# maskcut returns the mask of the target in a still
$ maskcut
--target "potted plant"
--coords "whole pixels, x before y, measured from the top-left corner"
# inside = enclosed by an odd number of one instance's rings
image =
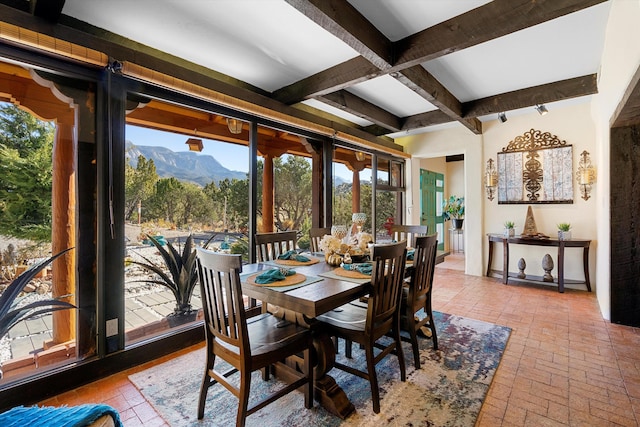
[[[505,229],[504,232],[504,236],[507,237],[514,237],[515,235],[515,223],[512,221],[506,221],[504,224]]]
[[[146,262],[132,260],[131,262],[156,275],[153,279],[144,279],[139,281],[165,286],[172,292],[176,301],[174,312],[167,316],[170,325],[174,326],[195,320],[198,310],[193,310],[190,302],[194,290],[198,282],[196,267],[196,253],[192,234],[188,236],[180,253],[171,242],[165,241],[166,249],[156,237],[147,234],[147,237],[158,250],[163,260],[164,265],[158,265],[144,256],[139,254]]]
[[[558,240],[570,240],[571,238],[571,225],[568,223],[559,223],[558,225],[557,223],[558,231]]]
[[[462,228],[464,213],[465,213],[464,198],[453,195],[444,200],[442,206],[442,216],[445,221],[449,220],[453,220],[453,225],[454,229],[460,229]]]
[[[41,271],[54,260],[61,256],[73,248],[69,248],[49,258],[42,260],[31,266],[25,271],[15,278],[5,289],[0,296],[0,338],[4,337],[8,332],[12,328],[20,322],[24,320],[55,311],[66,309],[76,308],[73,304],[56,299],[45,299],[25,304],[21,304],[22,298],[18,297],[27,284]],[[0,368],[0,379],[2,379],[2,371]]]

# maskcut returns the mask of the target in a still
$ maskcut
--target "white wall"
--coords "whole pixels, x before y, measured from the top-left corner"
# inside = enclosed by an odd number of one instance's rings
[[[598,80],[598,93],[590,98],[590,104],[579,104],[563,108],[548,104],[549,114],[540,117],[532,108],[532,113],[520,116],[509,116],[506,124],[495,121],[483,123],[483,135],[477,136],[461,126],[441,131],[396,139],[413,157],[411,161],[413,180],[422,159],[461,153],[465,154],[465,193],[467,212],[465,220],[466,236],[466,274],[482,275],[486,266],[487,246],[485,233],[500,231],[505,220],[514,220],[521,232],[526,213],[526,206],[508,205],[497,205],[497,199],[491,202],[486,199],[481,182],[486,160],[496,157],[496,153],[514,137],[532,128],[551,132],[574,146],[574,171],[577,167],[578,155],[585,149],[590,152],[592,161],[597,168],[598,180],[588,201],[581,200],[577,185],[574,189],[574,205],[532,205],[538,230],[547,234],[553,234],[557,222],[571,222],[574,237],[592,239],[590,263],[592,286],[596,293],[604,319],[610,319],[609,234],[610,227],[609,212],[609,136],[610,122],[634,74],[640,67],[640,0],[613,0],[608,21],[606,38]],[[566,278],[581,278],[581,262],[574,261],[578,255],[567,253]],[[416,205],[419,204],[419,189],[414,184],[411,188]],[[539,268],[539,262],[531,261],[526,272],[533,274],[533,268]],[[470,215],[474,206],[482,206],[481,215]],[[542,258],[535,250],[531,254],[533,260]],[[515,267],[519,255],[511,254]],[[413,221],[418,210],[413,208]]]
[[[593,97],[592,110],[595,127],[595,135],[599,162],[597,188],[598,197],[596,207],[598,244],[597,251],[597,297],[604,317],[610,320],[610,235],[609,200],[610,194],[608,177],[610,173],[609,161],[610,145],[609,132],[611,119],[633,75],[640,66],[640,13],[640,0],[614,0],[611,7],[598,82],[598,94]]]

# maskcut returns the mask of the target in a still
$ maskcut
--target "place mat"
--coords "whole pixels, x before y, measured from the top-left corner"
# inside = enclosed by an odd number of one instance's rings
[[[366,278],[357,278],[345,276],[341,276],[335,273],[338,270],[342,270],[346,272],[348,271],[341,268],[336,268],[336,269],[318,274],[318,275],[322,277],[329,278],[357,283],[362,284],[369,283],[371,280],[371,276],[366,276]]]
[[[341,277],[353,278],[358,279],[367,279],[371,280],[371,275],[368,275],[360,272],[356,270],[347,270],[343,268],[339,267],[341,268],[336,268],[334,271],[335,274]]]
[[[295,273],[297,274],[288,277],[293,277],[299,275],[305,277],[304,281],[295,284],[283,285],[277,282],[268,284],[257,284],[251,283],[256,286],[267,287],[273,290],[280,292],[285,292],[302,287],[306,286],[312,283],[318,282],[324,280],[320,277],[314,276],[305,276],[301,274]],[[240,275],[241,281],[247,283],[248,283],[247,278],[252,276],[256,276],[265,272],[262,271],[258,273],[245,273]]]
[[[302,261],[287,259],[277,259],[273,262],[279,265],[299,266],[303,266],[312,265],[318,263],[320,260],[316,258],[309,258],[309,261]]]
[[[289,286],[298,284],[302,283],[306,280],[306,276],[300,273],[296,273],[290,276],[286,276],[284,280],[274,282],[265,284],[256,283],[255,280],[258,276],[264,273],[264,271],[260,271],[262,272],[255,273],[248,276],[245,280],[248,283],[256,286],[277,287]]]

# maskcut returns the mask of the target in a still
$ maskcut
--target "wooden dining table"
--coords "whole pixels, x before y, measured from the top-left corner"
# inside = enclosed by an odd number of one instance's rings
[[[315,364],[314,371],[314,397],[326,409],[343,419],[350,415],[355,409],[342,389],[328,373],[334,366],[336,350],[330,336],[319,325],[315,318],[321,315],[368,294],[371,288],[371,283],[365,279],[358,280],[354,279],[319,276],[338,268],[327,264],[323,258],[317,257],[320,261],[311,265],[277,265],[275,261],[243,265],[242,280],[243,294],[274,307],[274,314],[286,321],[294,322],[309,327],[314,331]],[[312,280],[319,279],[303,286],[283,287],[247,283],[247,276],[279,267],[290,268]],[[278,366],[274,366],[275,374],[287,381],[292,378],[287,376],[288,369],[278,370]],[[436,263],[444,261],[444,254],[439,251]],[[412,267],[412,263],[407,263],[407,275]]]
[[[314,395],[317,401],[329,411],[344,419],[356,409],[332,376],[326,374],[334,366],[336,349],[331,338],[318,325],[316,317],[339,307],[369,293],[371,284],[362,280],[359,282],[319,276],[320,274],[332,271],[336,267],[331,267],[322,259],[318,263],[304,266],[281,266],[292,269],[308,278],[321,279],[312,283],[289,290],[267,285],[257,285],[242,281],[243,294],[267,304],[274,306],[276,310],[273,314],[280,317],[285,321],[291,321],[311,328],[314,332],[314,343],[316,364],[314,368]],[[242,276],[279,267],[272,262],[243,265]],[[275,374],[287,381],[287,370],[278,371],[278,366],[274,366]]]

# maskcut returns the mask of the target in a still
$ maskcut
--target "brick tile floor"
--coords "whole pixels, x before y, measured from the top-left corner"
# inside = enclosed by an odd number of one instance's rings
[[[465,262],[453,259],[451,263],[442,263],[436,271],[433,300],[434,309],[511,327],[512,334],[477,421],[478,426],[638,426],[640,418],[640,329],[612,324],[602,319],[594,292],[568,290],[563,294],[548,286],[503,285],[497,279],[467,276],[460,271]],[[128,379],[128,375],[200,346],[196,346],[62,394],[41,403],[54,405],[102,402],[112,405],[118,409],[126,426],[161,426],[166,424]]]

